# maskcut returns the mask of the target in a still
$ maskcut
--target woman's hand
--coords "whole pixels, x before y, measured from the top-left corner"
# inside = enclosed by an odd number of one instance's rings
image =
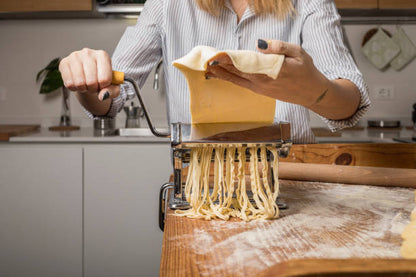
[[[283,65],[277,79],[273,79],[263,74],[249,74],[241,72],[234,67],[231,60],[227,55],[223,55],[210,62],[206,75],[207,78],[218,78],[226,80],[247,88],[257,93],[283,101],[292,103],[304,106],[318,113],[331,119],[342,119],[350,117],[356,110],[359,104],[360,96],[358,89],[353,83],[347,80],[341,80],[330,81],[314,66],[312,58],[298,45],[276,40],[265,41],[260,39],[258,42],[258,50],[263,53],[268,54],[283,54],[285,57]]]
[[[77,92],[77,98],[84,107],[95,115],[102,115],[106,114],[112,102],[103,100],[115,98],[120,94],[120,89],[119,85],[111,85],[112,79],[112,71],[111,60],[108,54],[102,50],[94,50],[85,48],[81,50],[73,52],[61,61],[59,67],[65,86],[70,90]]]

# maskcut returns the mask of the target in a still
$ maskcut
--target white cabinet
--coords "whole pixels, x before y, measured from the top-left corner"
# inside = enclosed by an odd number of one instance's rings
[[[158,226],[158,199],[160,187],[167,181],[172,171],[169,143],[113,143],[8,143],[0,144],[0,277],[28,277],[69,276],[73,277],[138,276],[158,276],[159,270],[163,233]]]
[[[158,276],[159,272],[163,233],[158,226],[158,196],[161,185],[167,181],[171,172],[170,147],[169,143],[142,143],[140,144],[116,144],[94,145],[84,147],[84,216],[85,258],[84,265],[86,277],[124,276]]]
[[[82,149],[78,147],[59,147],[1,144],[0,149],[0,276],[30,276],[34,277],[61,276],[82,276]]]

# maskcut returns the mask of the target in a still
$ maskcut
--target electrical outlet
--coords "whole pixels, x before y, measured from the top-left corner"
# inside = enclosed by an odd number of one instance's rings
[[[395,95],[394,94],[394,86],[376,86],[375,89],[375,99],[382,100],[393,100]]]
[[[0,102],[6,101],[7,97],[7,92],[6,88],[2,87],[0,87]]]

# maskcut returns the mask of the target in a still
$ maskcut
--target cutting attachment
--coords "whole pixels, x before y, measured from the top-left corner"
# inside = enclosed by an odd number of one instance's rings
[[[289,154],[289,149],[292,143],[290,139],[290,124],[285,122],[282,122],[269,125],[258,123],[225,123],[191,124],[175,123],[171,125],[172,129],[171,143],[173,154],[174,179],[173,186],[173,197],[170,198],[169,208],[174,209],[189,209],[189,204],[185,199],[183,190],[185,185],[186,177],[186,171],[183,170],[189,166],[191,149],[198,147],[213,147],[214,149],[211,160],[213,161],[215,156],[215,148],[220,146],[224,147],[247,147],[246,152],[246,161],[250,161],[250,154],[249,147],[275,147],[278,151],[280,157],[285,157]],[[272,161],[272,155],[267,150],[267,159],[270,164]],[[269,170],[272,170],[272,166],[268,166]],[[235,159],[237,162],[237,152]]]
[[[233,147],[261,147],[276,148],[280,157],[287,157],[291,145],[290,124],[287,122],[282,122],[270,124],[264,123],[210,123],[198,124],[176,123],[171,124],[171,133],[169,134],[159,132],[155,129],[142,99],[137,85],[134,80],[124,77],[124,74],[120,72],[113,72],[113,84],[121,84],[125,81],[131,84],[135,91],[142,108],[149,127],[154,135],[160,137],[169,137],[171,141],[173,164],[173,182],[169,183],[163,185],[160,192],[159,221],[160,228],[163,230],[165,212],[168,207],[172,209],[186,209],[191,208],[185,198],[184,191],[186,180],[186,169],[190,162],[190,153],[192,148],[201,147],[211,147],[215,148],[220,146]],[[274,158],[268,149],[267,154],[267,159],[268,163],[272,163]],[[246,161],[250,160],[250,153],[247,148],[246,157]],[[285,208],[285,204],[278,204],[280,208]],[[172,191],[170,197],[168,197],[168,191]],[[272,171],[272,166],[268,166],[269,170]],[[269,172],[269,176],[273,176],[272,172]]]

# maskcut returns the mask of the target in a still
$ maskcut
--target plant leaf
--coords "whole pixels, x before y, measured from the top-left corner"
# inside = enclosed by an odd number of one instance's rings
[[[59,57],[54,59],[45,67],[45,69],[50,71],[53,70],[58,70],[59,68],[60,59]]]
[[[58,69],[50,71],[45,75],[45,76],[43,81],[41,85],[39,93],[44,94],[50,93],[51,92],[63,86],[63,81],[61,75],[61,74]]]
[[[43,69],[42,70],[38,72],[36,78],[36,82],[39,82],[40,79],[43,78],[46,73],[46,71],[47,70]]]
[[[49,71],[58,70],[59,70],[60,57],[53,59],[47,66],[37,73],[36,79],[37,83],[43,76],[44,78],[44,73]]]

